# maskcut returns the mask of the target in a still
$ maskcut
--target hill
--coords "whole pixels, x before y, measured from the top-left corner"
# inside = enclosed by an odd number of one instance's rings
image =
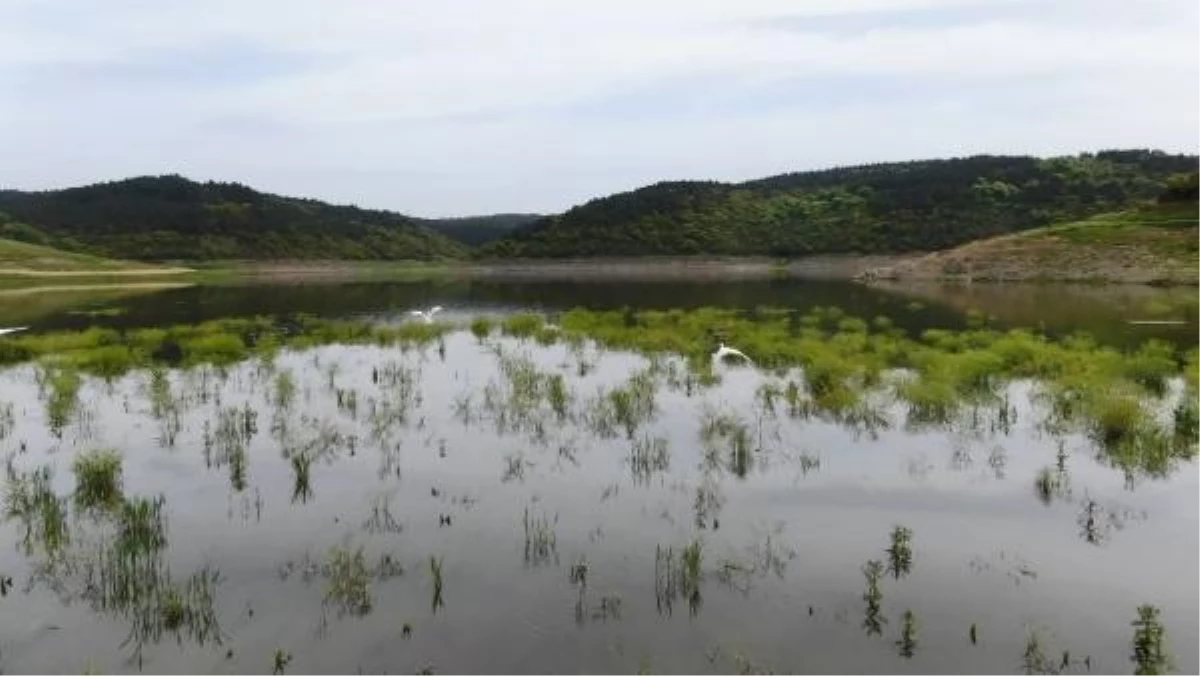
[[[179,176],[142,177],[75,188],[41,192],[0,191],[0,237],[96,255],[141,260],[264,259],[432,259],[462,257],[466,248],[401,214],[263,193],[236,183],[195,182]]]
[[[933,253],[895,266],[871,270],[862,276],[867,280],[1058,281],[1087,281],[1195,285],[1200,279],[1197,266],[1199,224],[1196,201],[1189,202],[1162,202],[1048,227],[976,241],[945,251]]]
[[[1118,210],[1161,193],[1168,175],[1194,169],[1198,158],[1147,150],[1127,150],[1042,159],[1024,156],[985,156],[869,165],[788,174],[735,184],[708,181],[666,182],[591,201],[561,214],[542,218],[482,247],[477,255],[490,258],[591,257],[658,255],[761,255],[792,257],[823,253],[888,253],[938,250],[975,240]]]
[[[482,216],[435,219],[413,219],[417,222],[449,238],[468,246],[478,246],[499,238],[520,227],[534,222],[543,216],[538,214],[497,214]]]
[[[64,251],[49,247],[0,238],[0,277],[39,277],[62,276],[163,275],[187,272],[187,268],[169,268],[128,261],[123,261]]]

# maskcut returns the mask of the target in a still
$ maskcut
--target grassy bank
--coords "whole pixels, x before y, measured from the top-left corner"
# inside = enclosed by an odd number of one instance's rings
[[[167,267],[137,262],[111,259],[73,252],[7,239],[0,239],[0,277],[11,277],[32,279],[89,277],[94,276],[141,276],[174,275],[190,272],[186,267]]]
[[[1060,281],[1170,285],[1195,285],[1200,278],[1197,265],[1197,209],[1195,203],[1147,206],[1016,234],[976,241],[950,250],[933,253],[901,264],[873,269],[861,276],[866,279],[965,281],[969,282]]]

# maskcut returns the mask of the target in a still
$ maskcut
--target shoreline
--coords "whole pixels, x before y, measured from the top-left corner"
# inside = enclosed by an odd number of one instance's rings
[[[1102,268],[1087,276],[1076,271],[1030,270],[1024,275],[920,274],[915,264],[931,254],[918,253],[822,255],[791,259],[760,257],[646,257],[490,260],[476,261],[376,261],[330,260],[229,261],[197,262],[186,268],[172,261],[170,267],[116,271],[32,270],[0,269],[0,288],[17,289],[53,288],[59,286],[45,282],[71,279],[70,287],[102,288],[137,284],[149,277],[184,284],[227,283],[242,281],[267,282],[327,282],[445,277],[491,280],[606,280],[611,279],[658,280],[699,280],[783,278],[854,282],[872,286],[940,283],[954,285],[989,285],[1083,283],[1099,286],[1195,286],[1195,279],[1122,269],[1118,275]]]

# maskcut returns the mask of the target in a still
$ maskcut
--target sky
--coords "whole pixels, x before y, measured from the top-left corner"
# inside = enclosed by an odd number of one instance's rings
[[[328,0],[3,0],[0,4],[0,188],[51,189],[140,175],[176,173],[198,180],[238,181],[262,190],[425,216],[559,211],[592,198],[666,179],[738,180],[829,166],[986,153],[1052,155],[1112,148],[1149,147],[1195,153],[1200,145],[1200,2],[1179,0]]]

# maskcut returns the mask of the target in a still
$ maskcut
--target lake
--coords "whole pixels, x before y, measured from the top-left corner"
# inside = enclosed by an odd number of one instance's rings
[[[921,331],[1028,328],[1057,338],[1086,330],[1096,343],[1070,343],[1064,354],[1108,354],[1156,338],[1177,349],[1196,346],[1195,291],[1069,287],[880,288],[786,278],[721,282],[500,280],[241,285],[0,299],[0,325],[30,324],[26,340],[91,327],[112,327],[125,337],[150,328],[233,317],[314,315],[394,328],[422,322],[407,311],[442,304],[438,333],[420,341],[318,340],[215,365],[137,367],[107,378],[18,362],[0,369],[0,449],[7,455],[6,522],[0,534],[0,665],[7,672],[281,672],[900,673],[1130,673],[1138,607],[1154,605],[1176,670],[1197,671],[1199,528],[1194,444],[1132,466],[1082,427],[1059,423],[1038,378],[1007,377],[930,418],[907,383],[906,369],[922,370]],[[745,328],[773,321],[799,339],[825,325],[830,349],[879,360],[884,341],[910,351],[912,366],[863,376],[851,405],[821,400],[814,369],[769,360],[766,338]],[[715,307],[738,310],[721,320],[758,365],[736,362],[700,367],[669,352],[644,353],[624,346]],[[1154,395],[1140,394],[1148,425],[1170,427],[1174,405],[1194,395],[1172,374]],[[506,332],[469,321],[537,312],[563,328]],[[103,464],[95,449],[116,449],[119,481],[85,483],[79,457]],[[1135,325],[1129,320],[1173,320],[1183,324]],[[251,350],[263,333],[242,335]]]

